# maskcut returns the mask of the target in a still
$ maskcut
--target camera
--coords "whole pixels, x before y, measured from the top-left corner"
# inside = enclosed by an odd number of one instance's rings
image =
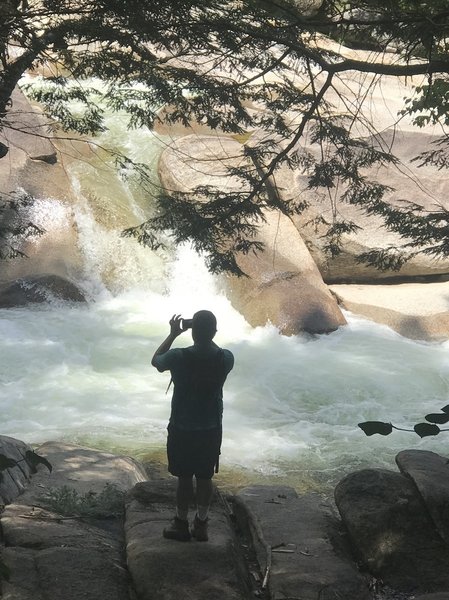
[[[185,330],[191,328],[192,326],[193,319],[182,319],[181,322],[181,326],[183,330]]]

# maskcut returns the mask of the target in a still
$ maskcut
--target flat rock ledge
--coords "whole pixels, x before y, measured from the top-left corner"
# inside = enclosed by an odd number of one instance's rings
[[[30,461],[28,444],[0,435],[0,454],[15,459],[16,465],[2,471],[0,490],[4,505],[0,518],[2,536],[1,563],[9,569],[9,578],[1,580],[1,597],[9,600],[248,600],[255,597],[269,600],[449,600],[449,547],[446,540],[448,528],[449,471],[446,459],[432,452],[404,451],[396,457],[401,472],[370,469],[346,476],[336,487],[335,496],[339,514],[332,502],[315,493],[299,496],[292,487],[250,486],[229,497],[217,490],[210,512],[210,539],[206,543],[193,540],[182,543],[164,539],[161,532],[174,514],[175,478],[150,480],[142,465],[130,458],[72,445],[48,441],[34,452],[43,462]],[[91,499],[100,496],[108,484],[121,493],[121,512],[91,515],[61,510],[72,497]],[[59,496],[59,505],[48,505],[48,495]]]

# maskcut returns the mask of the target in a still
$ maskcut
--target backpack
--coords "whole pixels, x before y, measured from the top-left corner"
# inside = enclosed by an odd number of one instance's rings
[[[188,376],[188,383],[191,394],[198,398],[199,402],[209,402],[214,400],[217,395],[221,396],[221,390],[226,377],[224,362],[224,352],[220,348],[218,352],[210,356],[202,357],[184,348],[182,350],[184,363]]]

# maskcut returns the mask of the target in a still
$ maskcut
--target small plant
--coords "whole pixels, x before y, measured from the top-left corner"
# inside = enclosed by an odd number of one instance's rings
[[[406,429],[395,426],[391,423],[378,421],[370,421],[359,423],[358,425],[364,432],[368,436],[378,434],[386,436],[392,433],[393,429],[403,431],[416,432],[421,438],[438,435],[442,431],[449,431],[449,429],[442,429],[436,424],[444,424],[449,422],[449,405],[447,405],[442,408],[440,413],[431,413],[426,415],[424,419],[428,422],[421,422],[414,425],[413,429]]]
[[[92,491],[82,494],[70,486],[64,485],[58,488],[52,488],[42,495],[39,499],[47,508],[62,515],[67,516],[104,518],[116,517],[122,515],[124,511],[124,500],[125,492],[119,489],[116,485],[108,483],[100,493]]]

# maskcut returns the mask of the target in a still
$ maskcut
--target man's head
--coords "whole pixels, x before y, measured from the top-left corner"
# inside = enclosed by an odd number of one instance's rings
[[[193,315],[192,324],[192,337],[195,342],[203,343],[212,341],[212,340],[216,333],[217,329],[217,323],[215,315],[211,311],[205,310],[200,310]]]

